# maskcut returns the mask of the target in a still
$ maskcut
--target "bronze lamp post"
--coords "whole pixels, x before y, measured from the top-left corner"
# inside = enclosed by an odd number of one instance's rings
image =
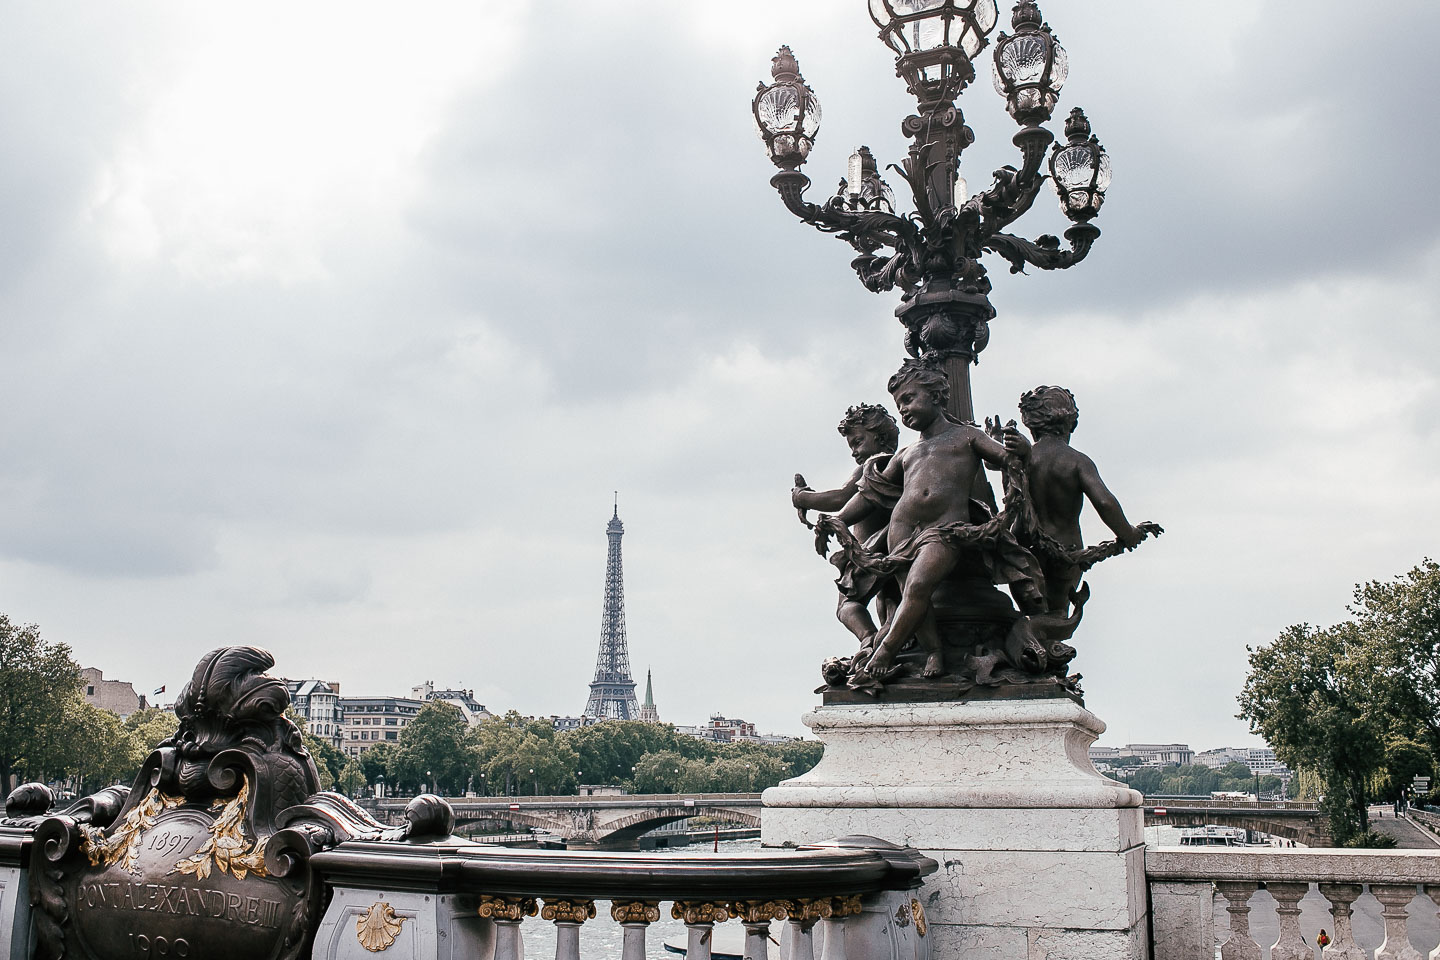
[[[963,420],[974,420],[968,369],[989,340],[989,323],[995,316],[982,255],[997,253],[1018,273],[1028,264],[1043,269],[1068,268],[1086,256],[1100,232],[1091,222],[1098,213],[1111,179],[1111,163],[1079,107],[1065,120],[1063,144],[1047,129],[1069,71],[1069,58],[1032,0],[1015,3],[1011,15],[1012,35],[1001,32],[994,44],[994,85],[1020,129],[1012,140],[1020,152],[1018,165],[1000,168],[988,188],[971,196],[959,174],[961,154],[975,139],[955,101],[976,76],[975,60],[989,42],[998,20],[995,0],[869,0],[869,11],[883,42],[896,54],[896,72],[916,98],[917,112],[902,120],[902,132],[911,142],[907,156],[893,170],[908,186],[914,211],[900,213],[868,147],[857,149],[836,195],[819,205],[803,199],[811,180],[799,171],[810,155],[822,116],[819,100],[804,80],[791,48],[782,46],[772,62],[772,83],[761,83],[751,106],[768,155],[780,171],[770,180],[789,209],[803,221],[846,240],[858,253],[851,263],[863,285],[874,292],[902,290],[897,316],[906,328],[905,347],[911,355],[944,368],[951,384],[949,413]],[[1063,212],[1073,223],[1064,233],[1066,247],[1053,235],[1028,240],[1005,229],[1029,210],[1046,178],[1054,182]],[[1042,170],[1051,144],[1047,176]]]

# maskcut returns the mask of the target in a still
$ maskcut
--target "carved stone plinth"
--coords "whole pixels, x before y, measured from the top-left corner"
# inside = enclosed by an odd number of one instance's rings
[[[762,835],[765,845],[814,842],[833,835],[865,834],[912,846],[942,863],[917,896],[927,915],[936,959],[992,951],[998,956],[1137,960],[1147,955],[1142,795],[1099,774],[1088,759],[1088,747],[1105,728],[1098,718],[1067,698],[1042,700],[821,706],[804,719],[827,747],[816,768],[765,792]]]

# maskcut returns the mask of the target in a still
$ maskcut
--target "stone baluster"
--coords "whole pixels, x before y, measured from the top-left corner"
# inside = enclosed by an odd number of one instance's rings
[[[1299,902],[1309,890],[1309,882],[1266,882],[1266,888],[1278,904],[1276,910],[1279,920],[1279,933],[1276,943],[1271,947],[1270,960],[1313,960],[1313,949],[1306,941],[1299,924],[1300,911]]]
[[[671,910],[672,918],[683,921],[688,929],[686,960],[711,960],[714,923],[726,921],[730,916],[728,905],[722,903],[698,901],[674,901]]]
[[[833,909],[829,898],[817,900],[803,899],[788,901],[784,904],[791,932],[789,953],[782,960],[814,960],[813,935],[813,928],[818,921],[832,915]]]
[[[623,934],[621,960],[646,960],[646,937],[649,924],[659,919],[658,901],[635,900],[635,901],[612,901],[611,917],[622,926]]]
[[[1376,952],[1374,960],[1423,960],[1422,956],[1410,942],[1407,929],[1408,921],[1407,906],[1416,895],[1416,886],[1403,884],[1379,884],[1371,883],[1370,891],[1382,905],[1382,915],[1384,919],[1385,939]]]
[[[585,920],[596,917],[595,901],[586,899],[546,899],[540,912],[541,917],[554,923],[556,930],[556,960],[579,960],[579,931]]]
[[[822,928],[824,935],[821,960],[847,960],[845,937],[846,918],[861,913],[861,901],[860,896],[830,897],[830,912],[823,920]]]
[[[773,901],[747,900],[734,902],[730,907],[731,912],[742,921],[746,931],[743,956],[745,960],[770,960],[768,951],[770,922],[774,919],[784,919],[787,915],[783,902]]]
[[[1261,960],[1261,946],[1251,938],[1249,924],[1250,898],[1260,885],[1255,881],[1218,881],[1215,886],[1226,900],[1226,909],[1230,916],[1230,936],[1221,948],[1221,960]]]
[[[1352,903],[1363,894],[1362,884],[1321,883],[1318,888],[1330,903],[1333,922],[1333,934],[1330,944],[1322,949],[1323,960],[1369,960],[1368,954],[1354,940],[1351,923]]]
[[[1423,888],[1426,895],[1440,908],[1440,885],[1427,885]],[[1440,946],[1437,946],[1429,955],[1428,960],[1440,960]]]
[[[494,960],[525,960],[522,937],[520,927],[522,921],[537,914],[537,903],[534,898],[522,897],[494,897],[482,894],[478,908],[479,916],[494,920],[496,931]]]

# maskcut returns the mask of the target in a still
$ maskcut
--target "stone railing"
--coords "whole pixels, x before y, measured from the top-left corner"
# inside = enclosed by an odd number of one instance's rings
[[[328,905],[309,949],[295,942],[282,955],[317,960],[367,957],[379,951],[396,960],[437,960],[441,957],[525,958],[521,922],[535,915],[553,924],[556,960],[580,960],[580,927],[597,916],[596,901],[609,901],[608,915],[622,927],[621,960],[644,960],[648,931],[668,902],[668,915],[686,925],[690,959],[709,960],[714,926],[733,919],[744,927],[746,957],[768,958],[772,921],[784,921],[779,960],[929,960],[931,952],[924,909],[916,895],[922,879],[938,869],[934,859],[870,837],[851,837],[806,847],[736,855],[656,856],[646,854],[524,850],[466,842],[453,837],[433,842],[350,840],[328,849],[311,847],[324,835],[305,828],[277,833],[265,862],[271,879],[297,879],[309,875],[326,887]],[[25,886],[33,857],[35,823],[0,823],[0,960],[29,960],[37,955],[33,930],[41,915],[31,909]],[[207,956],[217,944],[184,940],[188,956]],[[157,929],[141,927],[147,945],[161,943]]]
[[[353,840],[307,858],[333,895],[314,942],[314,960],[334,960],[387,950],[390,957],[429,960],[438,956],[492,957],[496,960],[523,960],[522,921],[537,915],[555,925],[556,960],[579,960],[581,925],[597,916],[596,901],[609,901],[609,915],[623,927],[621,960],[642,960],[647,954],[647,927],[661,917],[661,903],[670,902],[669,916],[686,924],[689,960],[709,960],[715,924],[734,918],[745,928],[745,957],[766,958],[771,920],[786,921],[781,960],[928,960],[930,954],[924,910],[913,891],[937,866],[934,860],[873,838],[853,837],[809,847],[730,856],[650,856],[646,854],[516,850],[451,843],[403,844]]]
[[[1269,946],[1271,960],[1312,960],[1314,938],[1301,929],[1299,904],[1314,885],[1329,905],[1327,960],[1368,960],[1369,954],[1354,942],[1351,919],[1355,904],[1366,890],[1381,904],[1385,939],[1374,955],[1377,960],[1421,960],[1409,940],[1408,907],[1417,896],[1429,896],[1424,909],[1440,910],[1440,851],[1313,849],[1256,850],[1155,848],[1146,852],[1146,871],[1152,911],[1152,954],[1155,960],[1214,960],[1217,907],[1229,913],[1228,935],[1218,951],[1222,960],[1259,960]],[[1275,899],[1279,935],[1273,944],[1259,944],[1251,935],[1250,898],[1262,887]],[[1218,907],[1214,893],[1223,897],[1223,907]]]
[[[0,960],[28,960],[31,954],[27,872],[26,867],[32,845],[31,830],[20,826],[0,823]]]
[[[1181,808],[1192,807],[1215,808],[1239,808],[1259,810],[1318,810],[1318,804],[1312,801],[1288,800],[1263,800],[1223,798],[1147,796],[1145,800],[1145,807],[1158,807]]]
[[[1412,807],[1406,813],[1407,817],[1427,832],[1433,836],[1440,837],[1440,816],[1432,812]]]

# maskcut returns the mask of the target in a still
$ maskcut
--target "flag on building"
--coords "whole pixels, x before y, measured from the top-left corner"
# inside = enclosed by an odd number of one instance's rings
[[[152,696],[158,696],[164,693],[166,689],[166,685],[162,685],[153,692]]]

